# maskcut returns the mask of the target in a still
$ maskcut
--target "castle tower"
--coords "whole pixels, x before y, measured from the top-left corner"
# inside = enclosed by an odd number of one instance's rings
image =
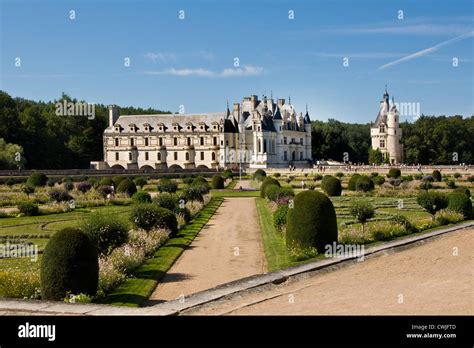
[[[398,164],[403,162],[403,146],[401,143],[402,131],[399,124],[399,113],[393,99],[391,105],[389,99],[389,95],[386,89],[382,100],[380,103],[380,109],[374,124],[371,127],[371,131],[372,149],[376,150],[380,150],[384,158],[384,161],[393,164]]]

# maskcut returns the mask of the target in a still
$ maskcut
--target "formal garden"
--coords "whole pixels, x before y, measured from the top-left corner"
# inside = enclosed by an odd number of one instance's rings
[[[262,170],[257,170],[253,175],[253,186],[260,189],[260,196],[257,200],[265,252],[269,271],[276,270],[325,257],[324,245],[333,243],[357,245],[369,245],[417,234],[473,218],[471,195],[474,179],[473,175],[456,173],[449,175],[443,175],[436,169],[431,174],[402,175],[401,169],[392,168],[385,176],[375,172],[359,173],[338,172],[333,175],[311,174],[268,174]]]
[[[71,302],[89,302],[110,303],[137,306],[147,299],[157,283],[210,218],[223,200],[221,197],[211,197],[210,190],[217,192],[230,189],[235,185],[230,170],[210,177],[194,175],[177,175],[173,178],[139,177],[122,176],[94,178],[80,177],[50,178],[36,171],[27,178],[7,178],[0,184],[0,235],[3,251],[0,261],[0,297],[57,300]]]

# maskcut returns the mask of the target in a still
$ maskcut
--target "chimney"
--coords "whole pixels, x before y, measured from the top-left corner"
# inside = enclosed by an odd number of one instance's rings
[[[118,119],[120,115],[119,109],[117,105],[109,105],[108,109],[109,113],[109,127],[112,127]]]
[[[255,110],[255,109],[257,105],[258,99],[257,95],[252,95],[250,96],[251,106],[251,111]]]
[[[285,103],[285,99],[278,99],[277,105],[279,106],[277,107],[282,107]]]

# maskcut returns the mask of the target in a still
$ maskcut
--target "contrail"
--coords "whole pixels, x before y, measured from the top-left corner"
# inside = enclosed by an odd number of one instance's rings
[[[451,39],[443,42],[431,47],[417,52],[407,56],[391,62],[383,65],[378,68],[378,70],[382,70],[395,65],[420,57],[438,50],[439,49],[444,46],[451,44],[455,42],[460,41],[473,36],[474,35],[474,31],[472,31],[467,33]]]

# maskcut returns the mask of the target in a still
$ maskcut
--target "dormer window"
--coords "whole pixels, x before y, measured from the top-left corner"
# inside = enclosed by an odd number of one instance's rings
[[[157,128],[158,132],[164,132],[164,125],[165,124],[161,123],[157,125]]]
[[[177,123],[173,123],[173,130],[174,132],[178,132],[179,130],[179,124]]]
[[[129,131],[131,132],[135,132],[136,130],[136,125],[134,124],[130,124],[129,127]]]
[[[115,132],[116,132],[120,133],[121,131],[121,126],[117,124],[116,126],[115,124]]]
[[[150,132],[151,128],[150,124],[146,123],[142,126],[144,127],[144,131],[146,132]]]

